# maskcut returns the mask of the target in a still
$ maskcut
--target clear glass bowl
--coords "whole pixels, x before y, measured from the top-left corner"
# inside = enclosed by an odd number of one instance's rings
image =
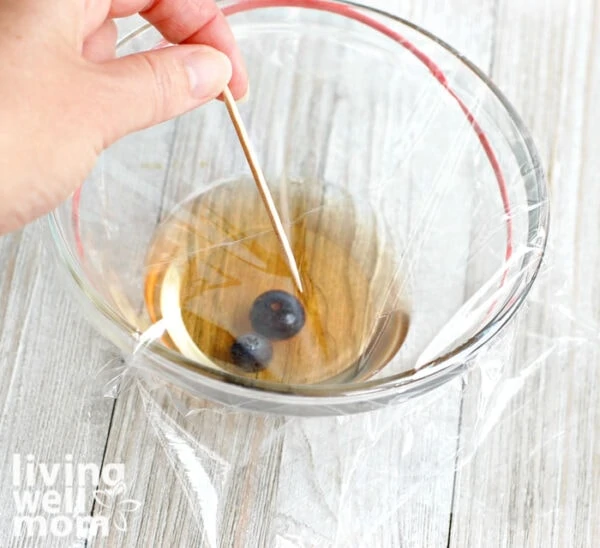
[[[50,216],[51,232],[62,262],[66,265],[87,317],[138,366],[196,395],[238,407],[279,413],[313,415],[358,412],[405,400],[432,389],[461,373],[481,348],[495,338],[522,303],[536,277],[545,247],[549,214],[544,175],[531,139],[510,104],[483,74],[449,46],[407,21],[344,1],[240,0],[221,3],[247,60],[252,90],[251,100],[240,107],[269,182],[277,192],[278,180],[291,179],[325,188],[328,184],[352,195],[352,214],[372,219],[380,228],[386,250],[396,256],[411,324],[404,344],[388,365],[372,376],[351,381],[292,384],[269,382],[204,365],[161,344],[160,336],[146,340],[150,323],[144,304],[144,283],[148,250],[156,228],[181,202],[224,181],[248,177],[249,171],[223,104],[217,101],[172,121],[125,138],[106,151],[82,189]],[[158,47],[162,37],[147,25],[120,41],[120,56]]]

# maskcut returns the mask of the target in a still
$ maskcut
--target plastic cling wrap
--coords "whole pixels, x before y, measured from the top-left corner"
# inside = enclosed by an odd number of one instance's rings
[[[512,519],[501,512],[504,505],[490,506],[490,498],[484,496],[486,488],[454,492],[453,484],[465,475],[475,484],[493,481],[489,488],[498,490],[493,500],[511,502],[515,490],[526,486],[514,483],[517,464],[533,468],[545,463],[549,489],[561,472],[561,453],[580,429],[580,416],[563,415],[570,384],[587,383],[597,376],[595,359],[586,359],[598,343],[597,319],[572,311],[567,293],[571,270],[559,268],[559,245],[550,245],[540,277],[524,309],[496,340],[476,355],[459,376],[437,388],[398,405],[389,405],[367,413],[321,417],[280,416],[255,412],[198,399],[156,377],[135,373],[121,387],[121,398],[137,409],[138,429],[150,431],[145,441],[158,449],[153,468],[165,468],[150,484],[164,482],[165,495],[190,521],[187,526],[199,535],[201,546],[256,545],[288,547],[382,545],[394,539],[407,544],[424,545],[423,530],[435,531],[435,525],[423,526],[429,520],[443,520],[450,505],[470,507],[478,519],[494,527],[498,520]],[[570,502],[558,494],[537,501],[536,511],[550,519]],[[523,445],[536,413],[543,413],[544,434],[533,444]],[[560,370],[566,390],[561,398],[545,384],[551,371],[555,379]],[[507,522],[515,538],[525,542],[528,524],[515,519]],[[107,386],[107,380],[123,372],[122,368],[107,368],[95,380],[99,386]],[[523,426],[516,429],[513,449],[497,445],[508,441],[502,430],[515,429],[515,421]],[[145,485],[134,485],[127,496],[143,501]],[[497,479],[477,477],[478,466],[493,471]],[[582,356],[573,369],[566,368],[573,356]],[[588,410],[592,425],[599,412],[597,408]],[[128,466],[140,466],[139,458],[129,457]],[[526,327],[534,323],[543,326],[536,330]],[[533,322],[538,317],[548,318],[544,323]]]

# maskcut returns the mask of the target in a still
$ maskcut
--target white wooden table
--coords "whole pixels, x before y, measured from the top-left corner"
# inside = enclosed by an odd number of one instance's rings
[[[14,498],[13,471],[15,455],[21,457],[23,470],[28,454],[38,463],[64,463],[71,457],[74,464],[125,463],[126,496],[142,506],[126,513],[117,504],[95,505],[91,490],[84,492],[84,514],[108,517],[110,532],[87,545],[158,547],[228,546],[561,547],[591,547],[600,544],[600,377],[598,348],[600,257],[600,108],[600,4],[595,0],[384,0],[370,3],[409,19],[436,33],[488,72],[517,108],[533,134],[548,173],[554,207],[552,256],[546,273],[520,323],[515,343],[512,385],[502,387],[512,397],[498,404],[495,424],[472,456],[455,471],[456,458],[441,453],[440,442],[414,428],[411,440],[386,434],[372,444],[370,473],[380,481],[375,468],[396,459],[402,470],[391,481],[369,486],[361,503],[344,504],[353,485],[335,486],[335,475],[350,464],[352,455],[345,454],[329,422],[290,423],[286,431],[298,430],[296,437],[279,436],[285,419],[222,414],[209,406],[188,425],[178,417],[170,421],[140,390],[125,391],[116,401],[102,397],[93,379],[113,355],[113,350],[85,322],[63,286],[39,224],[0,239],[0,546],[80,546],[75,537],[13,538],[13,520],[18,513]],[[462,391],[460,434],[476,427],[477,397],[466,390]],[[198,464],[205,462],[216,493],[203,483]],[[435,475],[422,473],[431,454],[440,461]],[[120,513],[126,514],[127,531],[119,531]],[[194,437],[216,454],[207,456]],[[191,433],[186,446],[176,444]],[[64,493],[65,478],[56,487]]]

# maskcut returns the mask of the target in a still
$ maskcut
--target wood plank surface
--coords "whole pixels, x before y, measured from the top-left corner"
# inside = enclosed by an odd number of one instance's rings
[[[600,314],[598,295],[599,240],[598,213],[600,207],[599,160],[594,148],[600,140],[600,115],[595,102],[600,93],[600,9],[596,1],[565,2],[561,0],[520,2],[499,0],[493,76],[530,127],[547,171],[552,194],[553,218],[550,247],[545,266],[526,313],[520,320],[511,369],[494,379],[493,366],[490,376],[494,388],[489,403],[500,421],[482,441],[474,459],[458,472],[453,511],[450,546],[563,547],[592,547],[600,542],[600,522],[597,517],[600,503],[600,453],[599,420],[598,325]],[[479,423],[481,399],[478,393],[467,390],[464,402],[461,445],[466,449],[486,428]]]
[[[34,484],[24,489],[25,475],[20,475],[20,486],[13,486],[13,460],[20,457],[24,471],[27,455],[33,455],[35,462],[63,465],[71,454],[73,466],[90,463],[100,465],[105,446],[112,403],[97,393],[94,378],[102,366],[115,352],[85,323],[71,294],[65,291],[65,274],[59,271],[49,246],[49,235],[44,233],[39,222],[20,232],[0,239],[0,262],[3,271],[0,280],[0,407],[2,411],[0,425],[0,546],[64,546],[64,539],[50,536],[28,538],[22,534],[13,536],[13,517],[17,514],[13,491],[21,493],[25,490],[33,492],[47,490],[38,474]],[[83,502],[83,513],[89,513],[92,505],[92,486],[88,485]],[[64,492],[66,478],[62,473],[53,489]],[[51,514],[40,512],[45,518],[51,518]]]

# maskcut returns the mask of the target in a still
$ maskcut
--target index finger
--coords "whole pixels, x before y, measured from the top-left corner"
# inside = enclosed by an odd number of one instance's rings
[[[221,51],[230,58],[233,68],[233,75],[229,86],[234,97],[238,100],[246,94],[248,87],[248,78],[243,59],[231,30],[224,15],[213,0],[113,0],[109,16],[114,17],[122,17],[139,13],[150,23],[158,29],[167,41],[176,44],[205,44]]]

